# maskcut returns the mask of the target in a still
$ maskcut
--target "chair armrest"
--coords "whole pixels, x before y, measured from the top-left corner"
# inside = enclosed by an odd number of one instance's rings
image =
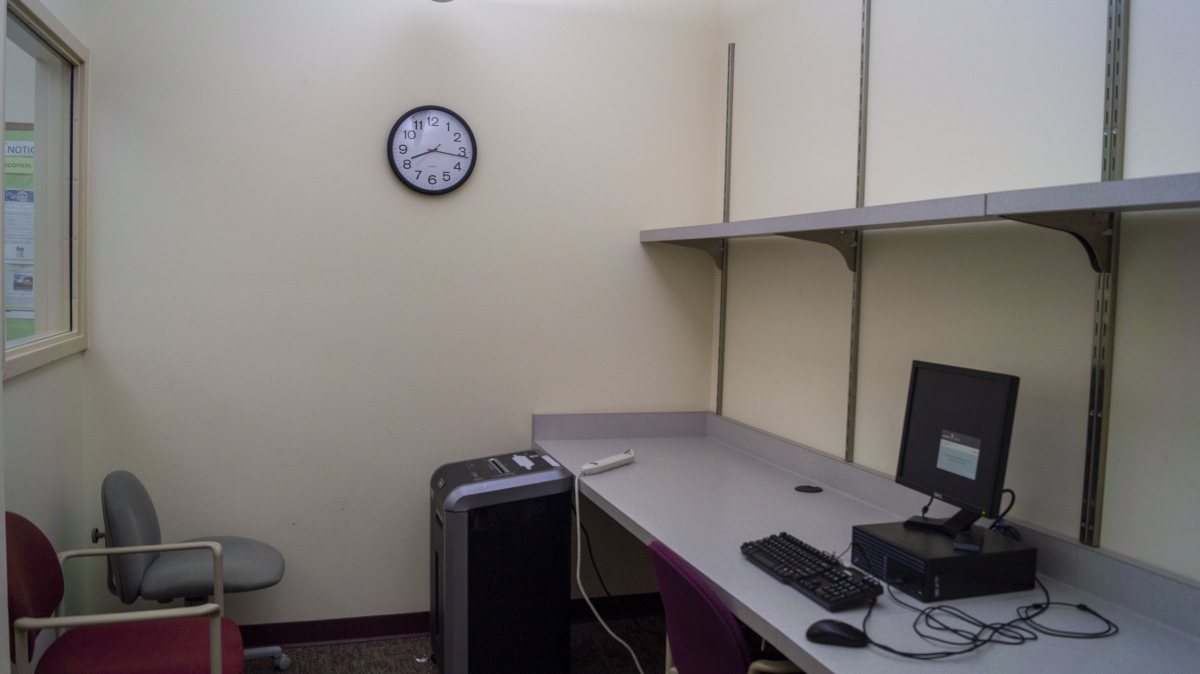
[[[794,674],[802,671],[801,669],[791,662],[787,660],[770,660],[760,659],[752,662],[748,669],[748,674]]]
[[[208,603],[198,606],[113,613],[43,618],[22,617],[14,621],[14,630],[30,631],[35,630],[65,628],[82,626],[140,622],[192,617],[201,617],[220,612],[220,607],[214,603]]]
[[[214,601],[220,608],[221,615],[224,615],[223,560],[223,549],[220,543],[213,541],[195,541],[197,542],[135,546],[70,550],[57,554],[61,566],[66,560],[77,557],[104,556],[158,552],[164,552],[206,548],[211,550],[213,556],[214,578]]]
[[[13,621],[14,646],[17,657],[15,674],[27,674],[29,666],[28,630],[36,630],[151,621],[209,616],[210,674],[222,674],[221,623],[222,606],[211,602],[199,606],[114,613],[44,618],[23,617]]]

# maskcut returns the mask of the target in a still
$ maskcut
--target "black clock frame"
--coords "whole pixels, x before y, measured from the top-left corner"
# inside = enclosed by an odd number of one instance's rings
[[[386,150],[387,160],[393,172],[405,186],[419,193],[429,195],[439,195],[448,193],[457,189],[467,182],[473,171],[478,157],[478,145],[469,124],[457,113],[445,107],[433,105],[422,105],[414,108],[401,115],[393,126],[388,138]],[[403,175],[395,162],[392,149],[396,134],[400,129],[402,123],[414,114],[427,110],[434,110],[446,113],[454,117],[466,131],[470,139],[472,147],[472,154],[468,168],[460,181],[450,187],[432,190],[412,183]]]

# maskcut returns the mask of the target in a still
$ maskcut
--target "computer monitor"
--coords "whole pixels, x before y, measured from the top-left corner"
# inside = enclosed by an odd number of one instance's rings
[[[898,483],[959,507],[959,513],[948,519],[914,517],[906,523],[906,527],[933,530],[952,536],[968,530],[982,516],[995,518],[1000,506],[1019,383],[1019,377],[937,364],[913,361],[896,479]]]

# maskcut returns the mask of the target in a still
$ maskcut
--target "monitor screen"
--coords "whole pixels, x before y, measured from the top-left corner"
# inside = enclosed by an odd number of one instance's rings
[[[896,482],[940,499],[976,515],[995,518],[1003,485],[1019,380],[1013,376],[914,361],[912,371]]]

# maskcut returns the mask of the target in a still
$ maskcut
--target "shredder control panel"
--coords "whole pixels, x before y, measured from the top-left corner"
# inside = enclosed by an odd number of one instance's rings
[[[452,490],[461,485],[542,472],[561,470],[560,464],[548,455],[536,450],[528,450],[520,452],[503,454],[444,465],[435,471],[431,479],[431,497],[434,502],[440,504]]]

